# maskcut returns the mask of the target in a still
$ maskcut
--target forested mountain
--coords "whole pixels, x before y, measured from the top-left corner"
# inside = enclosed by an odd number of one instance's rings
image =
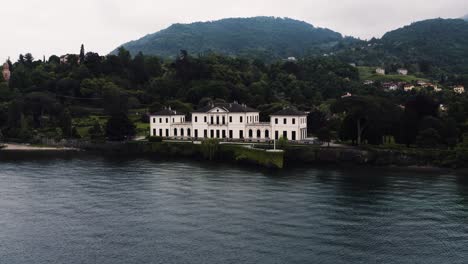
[[[122,45],[134,55],[141,51],[145,54],[163,57],[174,57],[182,50],[186,50],[192,54],[211,52],[228,55],[274,59],[281,59],[292,56],[299,57],[316,52],[322,48],[327,48],[334,45],[339,41],[343,39],[341,34],[328,29],[318,28],[304,22],[286,18],[262,17],[254,17],[252,18],[232,18],[209,22],[200,22],[189,24],[175,24],[166,29],[156,33],[148,35],[140,39]]]
[[[414,72],[422,72],[434,76],[444,73],[464,73],[468,72],[468,22],[461,19],[432,19],[414,23],[404,27],[387,33],[380,39],[373,39],[368,42],[351,45],[337,51],[338,56],[345,60],[354,62],[361,65],[386,66],[393,64],[397,64],[409,68]]]

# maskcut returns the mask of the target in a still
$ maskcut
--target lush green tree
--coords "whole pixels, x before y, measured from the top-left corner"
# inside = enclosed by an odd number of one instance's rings
[[[328,143],[328,147],[330,147],[330,143],[333,138],[333,134],[329,127],[323,127],[317,131],[317,136],[320,141]]]
[[[107,122],[106,127],[106,135],[109,140],[116,141],[129,140],[133,138],[136,134],[136,130],[135,126],[128,117],[125,112],[120,112],[116,113],[113,113]]]
[[[85,61],[85,49],[83,44],[82,43],[80,50],[79,59],[81,63],[84,63]]]
[[[73,137],[73,136],[72,118],[70,112],[68,109],[65,109],[61,115],[60,118],[59,123],[60,121],[60,126],[62,133],[62,134],[65,138],[69,138]]]
[[[347,97],[336,101],[332,106],[332,111],[335,113],[345,113],[348,121],[354,124],[354,128],[356,141],[359,146],[362,142],[362,139],[365,129],[374,124],[378,121],[381,110],[377,104],[371,98],[363,97],[351,96],[353,97]]]
[[[89,135],[92,140],[100,140],[105,139],[105,135],[102,127],[98,120],[95,119],[93,125],[88,131]]]
[[[428,148],[436,148],[441,143],[441,139],[439,134],[436,129],[430,128],[420,131],[416,139],[416,143],[419,147]]]

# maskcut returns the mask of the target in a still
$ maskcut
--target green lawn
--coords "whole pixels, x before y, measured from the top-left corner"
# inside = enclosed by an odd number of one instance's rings
[[[412,75],[407,75],[407,76],[395,74],[379,75],[375,73],[375,71],[376,67],[362,67],[364,66],[358,68],[361,80],[386,81],[396,81],[409,82],[421,80],[424,81],[429,81],[428,79],[422,78]]]
[[[88,138],[88,131],[94,124],[96,119],[104,129],[106,125],[107,121],[109,117],[104,115],[91,115],[86,117],[76,118],[73,119],[73,124],[76,128],[79,134],[83,138]],[[141,120],[141,114],[146,111],[143,109],[133,109],[129,111],[129,119],[135,124],[136,128],[137,136],[148,136],[150,127],[149,123],[143,122]]]

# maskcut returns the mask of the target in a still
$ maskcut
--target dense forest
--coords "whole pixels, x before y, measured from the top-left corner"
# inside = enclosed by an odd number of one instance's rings
[[[366,41],[347,43],[342,43],[334,47],[335,54],[342,60],[356,63],[358,65],[368,65],[388,67],[404,67],[410,69],[411,72],[421,72],[425,74],[441,80],[447,79],[450,74],[464,74],[468,73],[468,22],[461,19],[432,19],[414,23],[404,27],[387,33],[380,39],[373,39]]]
[[[318,28],[304,22],[286,18],[264,17],[254,17],[252,18],[232,18],[209,22],[200,22],[189,24],[175,24],[166,29],[122,45],[134,55],[140,52],[150,55],[175,58],[181,48],[192,54],[197,54],[210,52],[227,55],[256,58],[266,61],[270,61],[292,57],[301,57],[312,54],[316,54],[328,49],[344,39],[341,34],[328,29]]]
[[[262,61],[228,57],[219,55],[192,56],[183,50],[175,60],[164,61],[156,57],[139,54],[133,57],[122,47],[116,55],[101,56],[92,52],[85,53],[83,46],[80,55],[69,55],[66,62],[53,55],[47,61],[35,60],[31,54],[21,55],[15,63],[9,62],[12,73],[9,83],[0,82],[0,125],[2,137],[8,140],[35,142],[42,138],[73,138],[123,140],[137,135],[144,136],[148,134],[148,114],[168,106],[186,113],[213,101],[240,102],[261,110],[261,121],[267,121],[270,114],[287,106],[293,106],[309,112],[309,133],[327,141],[334,139],[356,144],[400,144],[413,147],[448,148],[465,145],[468,137],[462,136],[468,132],[468,97],[447,89],[437,93],[429,89],[408,92],[400,91],[389,92],[381,89],[379,85],[363,85],[357,68],[333,58],[307,58],[296,61],[283,61],[267,64]],[[343,97],[347,92],[353,95]]]
[[[317,28],[305,22],[285,18],[263,17],[237,18],[208,22],[200,22],[189,24],[175,24],[166,29],[122,45],[134,55],[141,51],[145,54],[171,58],[175,59],[179,50],[183,49],[194,55],[212,53],[255,59],[260,59],[268,63],[291,57],[324,56],[337,56],[342,62],[354,63],[359,66],[378,66],[388,68],[404,67],[410,69],[410,72],[421,72],[439,80],[447,79],[452,74],[466,74],[468,70],[468,21],[461,19],[432,19],[416,22],[404,27],[388,32],[380,39],[373,39],[366,41],[350,37],[342,37],[341,34],[328,29]],[[118,54],[116,49],[113,54]]]

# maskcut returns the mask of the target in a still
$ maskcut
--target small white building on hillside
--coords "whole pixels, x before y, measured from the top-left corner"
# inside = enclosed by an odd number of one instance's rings
[[[401,75],[406,75],[404,76],[408,75],[408,70],[404,68],[399,68],[397,71],[398,74]]]
[[[385,75],[386,73],[385,69],[381,68],[377,68],[376,71],[377,74],[381,75]]]
[[[270,116],[270,122],[260,122],[259,111],[241,104],[233,103],[224,103],[222,104],[212,104],[191,113],[191,122],[187,122],[184,114],[180,113],[169,108],[150,115],[150,122],[151,136],[157,136],[166,138],[181,139],[202,139],[213,138],[227,140],[266,141],[283,137],[293,141],[304,140],[307,136],[307,113],[291,108],[284,109]]]

